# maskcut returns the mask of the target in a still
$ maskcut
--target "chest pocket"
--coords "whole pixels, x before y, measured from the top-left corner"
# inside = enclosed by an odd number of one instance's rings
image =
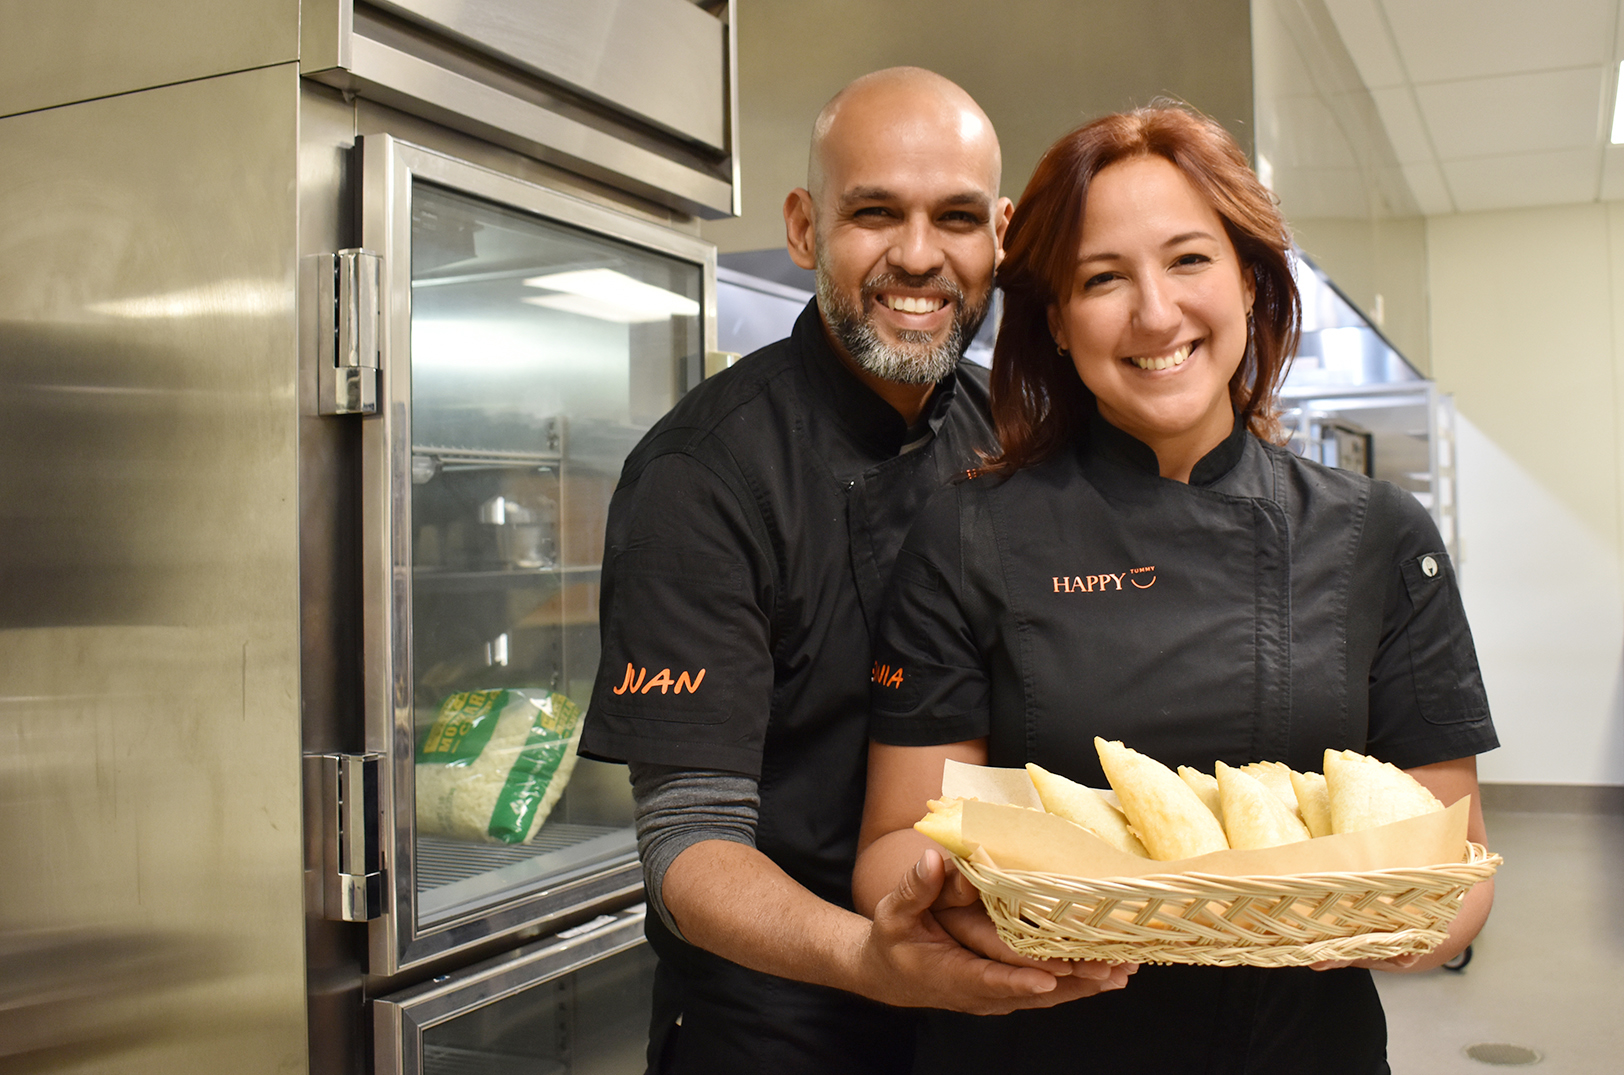
[[[1401,563],[1401,571],[1411,608],[1404,627],[1412,683],[1418,708],[1425,720],[1436,725],[1477,721],[1488,714],[1475,650],[1467,628],[1454,573],[1446,553],[1435,551]]]

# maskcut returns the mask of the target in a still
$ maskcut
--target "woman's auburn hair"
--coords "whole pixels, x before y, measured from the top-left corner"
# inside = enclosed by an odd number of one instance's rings
[[[1086,424],[1094,400],[1068,355],[1060,354],[1049,327],[1048,311],[1070,299],[1074,285],[1087,192],[1092,179],[1103,169],[1120,161],[1155,156],[1171,162],[1218,213],[1243,266],[1255,284],[1250,345],[1229,386],[1232,404],[1252,432],[1267,441],[1280,438],[1275,398],[1300,334],[1300,301],[1289,259],[1290,235],[1273,195],[1258,180],[1237,143],[1218,123],[1186,106],[1160,104],[1099,118],[1060,138],[1041,158],[1008,225],[996,281],[1003,292],[1003,316],[995,344],[991,378],[991,410],[1001,450],[988,461],[987,469],[1005,473],[1049,459],[1070,443]]]

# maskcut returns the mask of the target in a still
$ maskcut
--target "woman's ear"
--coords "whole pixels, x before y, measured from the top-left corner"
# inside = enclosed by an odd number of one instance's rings
[[[1244,305],[1249,318],[1251,316],[1256,295],[1258,272],[1254,265],[1246,265],[1242,276]]]
[[[1048,328],[1058,350],[1063,352],[1070,350],[1063,320],[1056,305],[1051,304],[1046,311],[1046,317]]]

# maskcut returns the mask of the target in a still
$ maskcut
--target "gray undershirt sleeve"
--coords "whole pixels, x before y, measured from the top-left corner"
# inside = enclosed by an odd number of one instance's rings
[[[705,840],[727,840],[754,848],[759,806],[759,787],[756,779],[736,773],[632,763],[628,765],[636,808],[636,832],[649,903],[662,922],[678,937],[683,936],[663,901],[662,888],[665,872],[683,850]]]

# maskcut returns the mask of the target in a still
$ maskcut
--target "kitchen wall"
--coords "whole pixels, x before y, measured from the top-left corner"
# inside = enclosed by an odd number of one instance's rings
[[[1624,784],[1624,661],[1624,525],[1620,434],[1624,415],[1624,201],[1435,216],[1425,219],[1433,377],[1454,396],[1459,417],[1459,504],[1462,587],[1503,748],[1480,760],[1484,780],[1509,783]]]

